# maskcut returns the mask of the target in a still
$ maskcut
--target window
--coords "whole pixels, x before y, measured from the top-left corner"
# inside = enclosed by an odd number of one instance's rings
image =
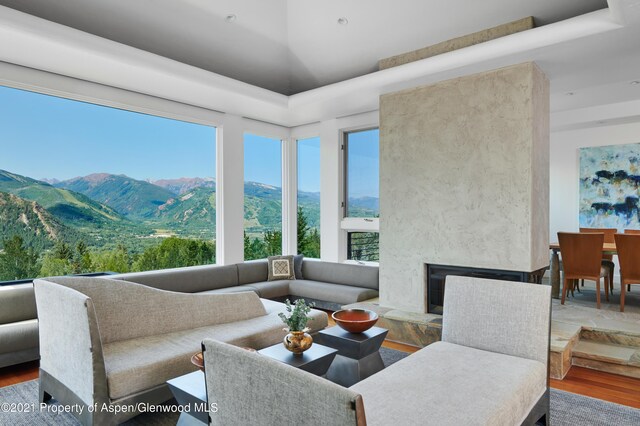
[[[374,129],[345,133],[346,181],[345,190],[345,217],[371,218],[379,216],[379,129]]]
[[[245,134],[244,140],[244,260],[258,259],[282,254],[282,140],[249,134]]]
[[[320,137],[313,138],[301,139],[297,141],[297,180],[298,184],[297,199],[297,252],[311,258],[320,258]]]
[[[347,233],[347,259],[358,261],[368,261],[377,262],[379,258],[378,230],[379,204],[379,129],[369,129],[344,133],[344,162],[345,166],[344,181],[344,217],[341,228]]]
[[[0,86],[0,281],[45,276],[107,271],[118,272],[139,271],[215,263],[215,158],[216,128],[30,92]]]

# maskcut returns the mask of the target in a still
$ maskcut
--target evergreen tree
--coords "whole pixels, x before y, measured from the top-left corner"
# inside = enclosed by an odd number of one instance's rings
[[[9,239],[4,239],[3,242],[4,251],[0,255],[0,280],[15,280],[33,278],[37,277],[40,267],[38,263],[38,255],[33,248],[25,248],[23,238],[16,235]]]
[[[307,257],[316,258],[320,258],[320,236],[317,228],[311,228],[308,223],[308,219],[300,205],[297,212],[297,237],[298,253],[303,254]]]
[[[265,252],[266,257],[271,256],[276,256],[282,254],[282,231],[265,231],[263,237]]]

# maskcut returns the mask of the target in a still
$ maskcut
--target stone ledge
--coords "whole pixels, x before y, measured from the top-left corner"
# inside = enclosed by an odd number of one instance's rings
[[[424,347],[432,343],[440,340],[441,336],[442,320],[442,316],[433,314],[424,314],[393,309],[383,307],[378,304],[376,298],[375,300],[356,303],[343,306],[343,309],[357,308],[362,309],[367,309],[376,312],[379,317],[377,325],[389,330],[387,340],[419,347]]]

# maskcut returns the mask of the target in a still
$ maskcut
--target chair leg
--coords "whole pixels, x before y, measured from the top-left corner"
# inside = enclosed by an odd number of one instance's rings
[[[580,286],[580,280],[574,280],[574,284],[573,287],[579,292],[577,293],[581,293]],[[584,280],[581,280],[583,283],[584,286]],[[572,295],[573,297],[573,293],[572,291]]]
[[[620,312],[624,312],[625,294],[625,285],[623,284],[624,282],[621,275],[621,285],[620,304]]]
[[[609,272],[609,281],[610,291],[611,295],[613,295],[614,285],[614,270],[612,267]]]
[[[561,304],[564,305],[567,293],[568,287],[568,281],[566,277],[563,280],[563,287],[561,300]]]
[[[569,280],[569,289],[571,292],[571,297],[574,297],[575,283],[575,281],[573,280]]]
[[[596,295],[597,309],[600,309],[601,305],[600,283],[600,279],[599,277],[596,281]]]
[[[627,291],[629,291],[630,293],[631,289],[631,285],[627,285]]]
[[[581,279],[580,282],[582,287],[584,287],[584,279]]]
[[[605,297],[605,299],[608,303],[609,299],[609,286],[610,284],[608,274],[605,278],[604,276]]]

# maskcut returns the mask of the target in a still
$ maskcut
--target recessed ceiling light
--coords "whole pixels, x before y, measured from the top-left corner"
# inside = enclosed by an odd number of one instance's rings
[[[348,19],[346,17],[342,17],[337,20],[337,22],[338,24],[343,25],[347,25],[348,23]]]
[[[572,96],[576,93],[572,92],[567,92],[566,95],[568,96]]]
[[[234,14],[230,14],[225,17],[225,21],[228,23],[232,23],[236,21],[237,20],[237,16]]]
[[[640,84],[640,81],[638,80],[633,80],[635,81],[631,81],[630,84],[632,85],[636,85]]]

